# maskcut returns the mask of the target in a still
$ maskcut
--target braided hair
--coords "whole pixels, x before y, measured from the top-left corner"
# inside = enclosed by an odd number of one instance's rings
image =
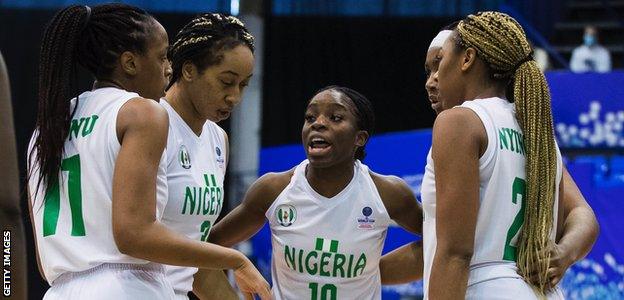
[[[370,135],[373,133],[375,125],[375,116],[372,103],[362,94],[350,88],[335,85],[331,85],[318,90],[315,95],[325,91],[336,91],[341,95],[343,100],[347,100],[351,102],[355,109],[356,125],[358,130],[366,131]],[[362,161],[366,156],[365,148],[366,144],[362,147],[358,147],[355,154],[355,158]]]
[[[211,66],[219,63],[222,59],[222,51],[229,50],[241,45],[246,45],[253,53],[254,49],[254,39],[247,28],[238,18],[218,13],[210,13],[197,16],[181,29],[176,36],[175,41],[169,50],[168,57],[172,65],[172,75],[171,80],[167,88],[168,89],[181,78],[182,70],[185,63],[189,62],[196,66],[200,72]]]
[[[33,147],[29,155],[39,169],[38,187],[41,183],[48,186],[57,182],[65,141],[68,135],[70,122],[73,115],[69,98],[76,88],[77,65],[82,66],[99,80],[106,79],[112,75],[117,60],[123,52],[130,51],[141,54],[145,53],[150,26],[157,21],[145,11],[132,6],[116,3],[91,7],[74,5],[67,7],[56,14],[46,28],[43,35],[40,56],[38,98],[37,129]]]
[[[539,278],[536,288],[543,296],[548,286],[547,272],[549,265],[549,259],[540,259],[539,254],[548,247],[553,220],[553,213],[555,200],[557,159],[554,137],[550,92],[544,76],[533,59],[531,47],[522,28],[516,20],[506,14],[498,12],[481,12],[474,15],[470,15],[459,23],[456,30],[456,49],[472,47],[489,68],[491,78],[509,84],[509,90],[515,104],[517,118],[524,135],[524,142],[526,149],[526,187],[524,219],[523,229],[516,255],[518,268],[527,281],[530,270],[537,270]]]

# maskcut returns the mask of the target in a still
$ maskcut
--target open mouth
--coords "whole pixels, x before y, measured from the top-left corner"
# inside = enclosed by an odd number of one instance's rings
[[[322,155],[327,153],[331,147],[330,143],[324,139],[319,137],[313,137],[308,144],[308,153],[311,155]]]

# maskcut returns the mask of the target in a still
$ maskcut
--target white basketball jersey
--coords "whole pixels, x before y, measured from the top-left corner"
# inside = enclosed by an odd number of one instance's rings
[[[282,192],[267,211],[266,216],[269,221],[272,243],[272,269],[273,291],[275,299],[301,300],[370,299],[381,299],[381,284],[379,268],[379,262],[390,219],[366,165],[356,161],[352,180],[340,193],[329,199],[317,193],[309,184],[305,176],[305,171],[309,161],[305,160],[297,166],[289,184]]]
[[[169,190],[169,197],[162,220],[166,226],[194,240],[207,241],[208,235],[222,208],[224,194],[223,183],[226,169],[225,162],[226,156],[225,133],[215,122],[207,121],[203,127],[201,135],[197,136],[187,124],[165,99],[161,99],[160,104],[167,109],[169,117],[169,133],[167,145],[167,182]],[[166,265],[167,276],[174,288],[176,295],[185,296],[192,290],[193,277],[198,268],[173,266]]]
[[[138,94],[115,88],[101,88],[82,93],[70,125],[69,135],[65,142],[58,184],[48,184],[47,189],[42,185],[37,191],[37,180],[39,176],[39,169],[34,160],[29,162],[29,168],[32,172],[32,178],[29,182],[30,197],[32,201],[38,251],[44,273],[50,285],[60,275],[66,272],[77,272],[84,271],[105,263],[124,263],[145,264],[149,261],[134,258],[120,253],[115,243],[112,228],[112,187],[114,167],[120,147],[116,130],[116,123],[119,110],[128,100],[138,97]],[[157,178],[157,218],[160,219],[167,196],[167,190],[165,172],[165,160],[163,155],[159,166]],[[35,132],[29,146],[29,154],[34,144]],[[72,107],[75,107],[76,99],[72,99]]]
[[[475,232],[474,251],[470,265],[469,285],[491,279],[507,277],[518,278],[516,264],[517,242],[521,234],[524,218],[526,176],[525,167],[526,160],[523,134],[516,118],[514,104],[500,98],[488,98],[463,102],[462,107],[471,109],[479,116],[487,132],[488,143],[487,148],[479,160],[480,193],[479,198],[480,202]],[[421,195],[424,213],[423,235],[424,255],[424,282],[425,298],[428,297],[429,280],[436,248],[436,197],[434,163],[430,151],[428,155]],[[555,203],[553,227],[551,233],[553,240],[556,232],[559,185],[562,173],[561,156],[557,148],[557,166]]]

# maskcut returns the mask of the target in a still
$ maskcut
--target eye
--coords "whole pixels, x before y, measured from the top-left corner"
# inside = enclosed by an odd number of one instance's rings
[[[315,120],[315,116],[314,116],[311,114],[305,114],[304,118],[306,122],[311,123],[313,123]]]
[[[233,81],[221,80],[220,80],[223,85],[228,86],[229,86],[233,85]]]
[[[247,82],[241,82],[240,87],[243,88],[247,87],[249,84],[248,80]]]
[[[332,115],[331,120],[335,122],[339,122],[339,121],[343,120],[344,117],[341,115]]]

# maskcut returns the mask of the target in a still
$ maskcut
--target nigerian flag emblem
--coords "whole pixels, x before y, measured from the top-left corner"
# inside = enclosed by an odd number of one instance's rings
[[[185,145],[181,145],[179,153],[179,161],[181,165],[184,169],[190,169],[191,167],[191,161],[189,153]]]
[[[281,205],[277,207],[276,212],[276,218],[279,224],[285,227],[287,227],[291,225],[295,222],[296,218],[296,211],[294,207],[290,205]]]

